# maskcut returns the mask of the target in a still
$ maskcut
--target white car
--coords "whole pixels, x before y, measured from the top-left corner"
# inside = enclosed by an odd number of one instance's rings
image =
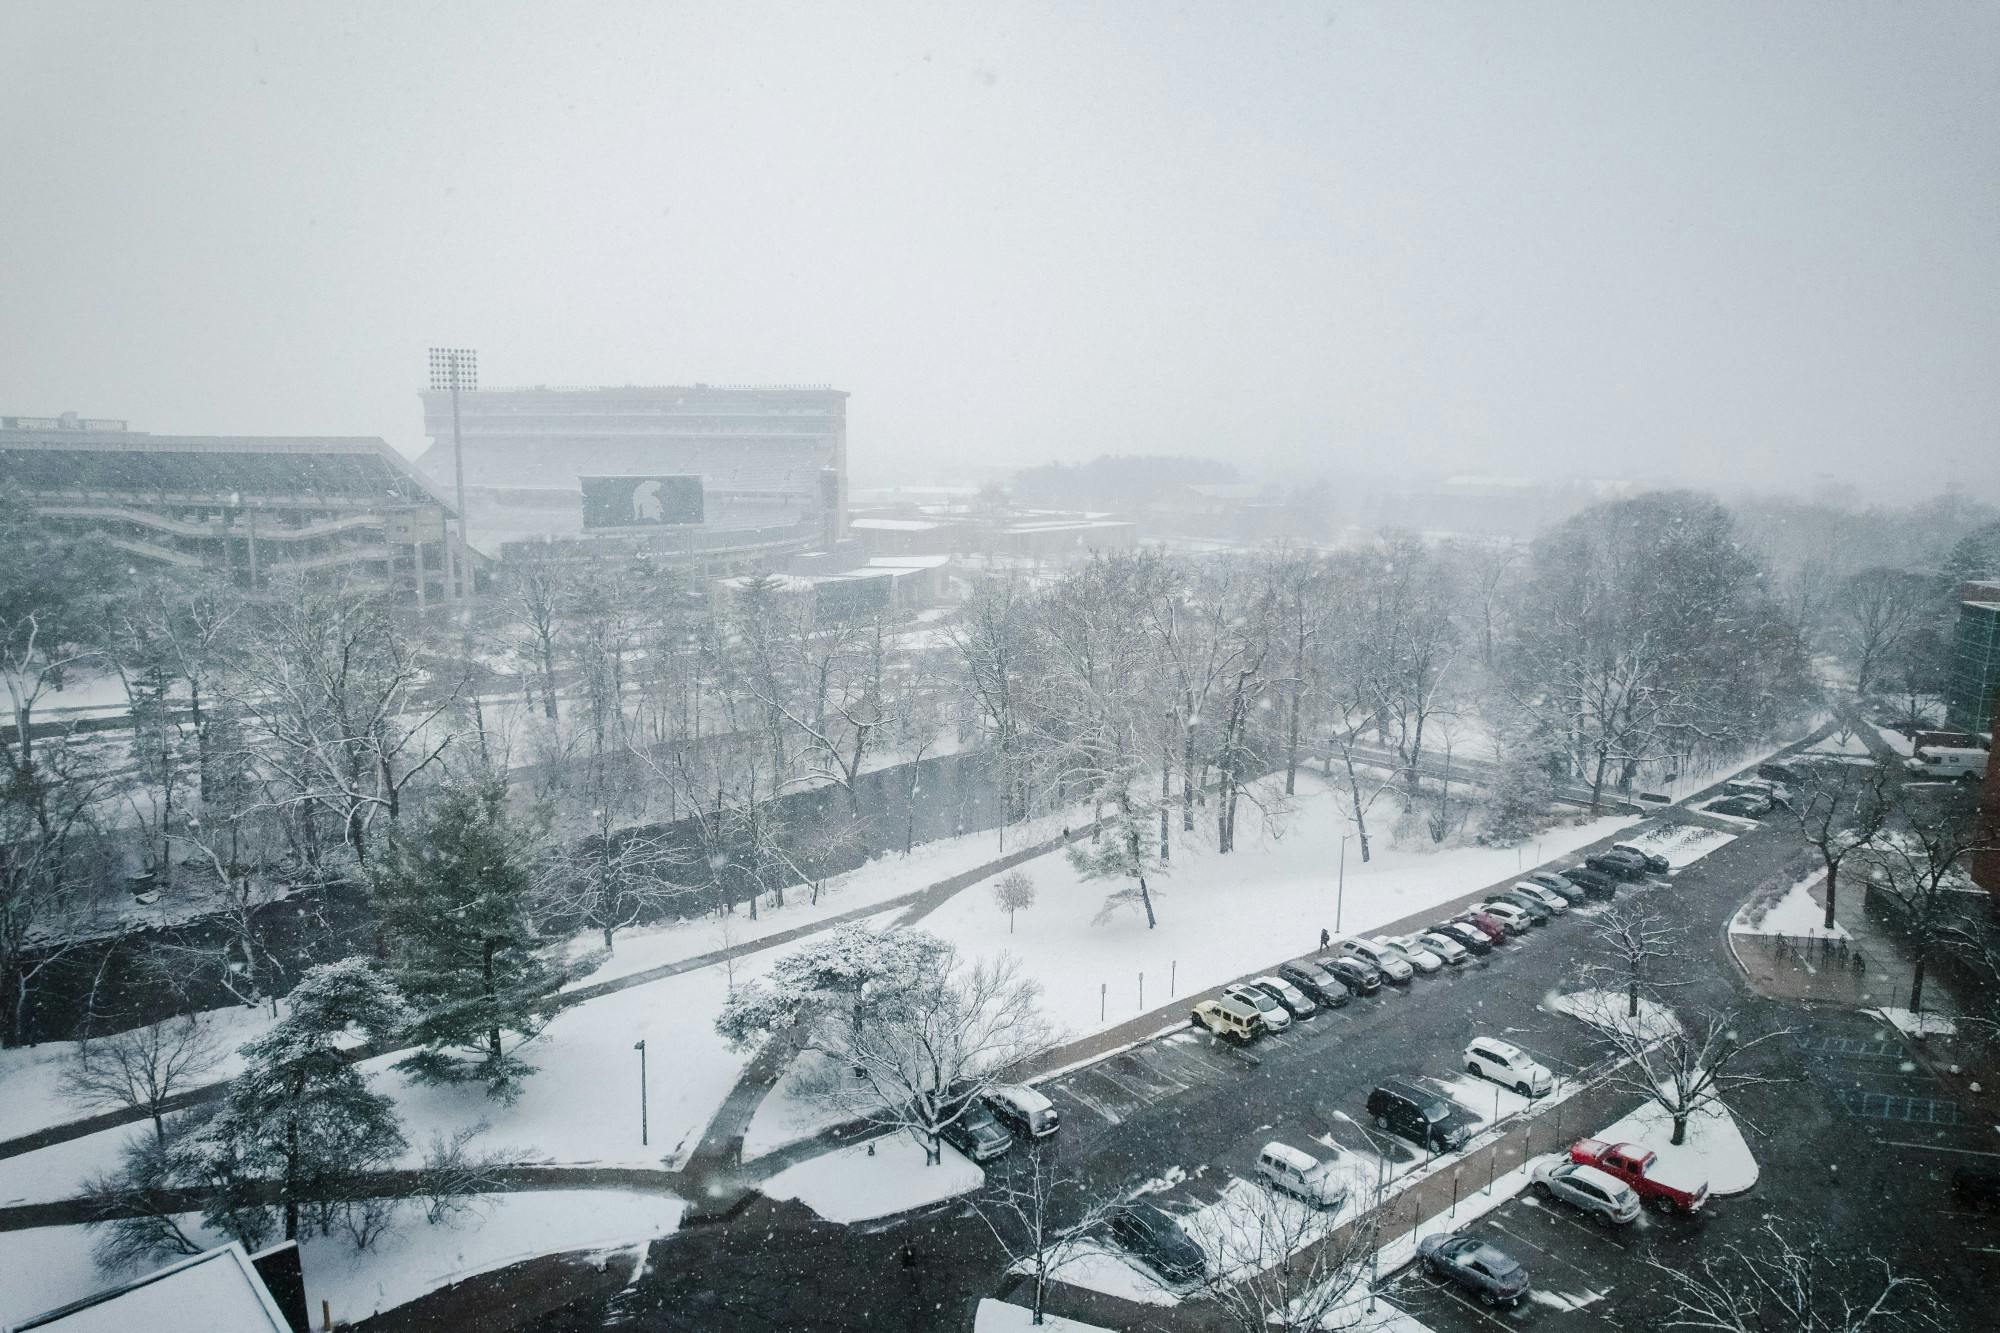
[[[1416,934],[1406,938],[1434,954],[1448,966],[1456,967],[1463,966],[1471,956],[1463,943],[1439,931],[1433,930]]]
[[[1415,976],[1415,969],[1407,960],[1367,939],[1349,938],[1335,942],[1335,954],[1349,957],[1370,965],[1382,972],[1387,980],[1394,984],[1406,984]]]
[[[1512,888],[1517,892],[1523,893],[1541,903],[1553,914],[1558,915],[1566,913],[1570,905],[1563,896],[1542,885],[1527,881],[1515,883]]]
[[[1485,913],[1500,921],[1511,931],[1524,934],[1533,924],[1533,920],[1521,908],[1505,902],[1496,900],[1478,904],[1472,910]]]
[[[1469,1073],[1508,1086],[1524,1097],[1540,1097],[1552,1091],[1555,1080],[1549,1070],[1519,1048],[1507,1042],[1491,1038],[1477,1038],[1465,1048],[1466,1069]]]
[[[1290,1013],[1276,1000],[1256,987],[1240,983],[1225,987],[1221,993],[1224,997],[1255,1008],[1259,1013],[1267,1030],[1273,1033],[1287,1029],[1292,1021]]]
[[[1434,953],[1420,945],[1389,937],[1376,937],[1371,941],[1379,947],[1408,962],[1420,973],[1429,974],[1437,972],[1443,967],[1442,960]]]

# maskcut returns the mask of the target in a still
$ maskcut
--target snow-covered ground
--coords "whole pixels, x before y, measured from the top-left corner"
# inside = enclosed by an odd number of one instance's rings
[[[974,1333],[1012,1333],[1039,1328],[1050,1333],[1111,1333],[1111,1330],[1045,1312],[1041,1325],[1033,1324],[1031,1307],[1014,1305],[989,1298],[982,1298],[975,1314]]]
[[[1730,933],[1740,935],[1784,936],[1835,939],[1852,938],[1847,929],[1837,921],[1831,929],[1824,926],[1825,906],[1822,900],[1811,891],[1825,881],[1824,871],[1817,871],[1796,882],[1782,895],[1766,903],[1753,902],[1745,905],[1730,922]]]
[[[1341,836],[1349,828],[1316,775],[1301,772],[1293,809],[1278,832],[1261,830],[1255,809],[1244,803],[1237,852],[1218,856],[1205,823],[1194,840],[1176,840],[1169,874],[1149,881],[1159,925],[1148,931],[1142,913],[1127,908],[1102,923],[1095,922],[1111,884],[1082,880],[1061,850],[1022,864],[1038,890],[1035,905],[1019,912],[1011,935],[986,883],[966,887],[919,925],[951,941],[970,959],[1015,954],[1024,975],[1042,986],[1044,1014],[1071,1041],[1158,1009],[1164,1019],[1186,997],[1317,948],[1319,928],[1334,926]],[[1344,933],[1360,934],[1512,877],[1523,869],[1518,849],[1468,847],[1434,850],[1390,848],[1385,835],[1366,865],[1350,841],[1340,922]],[[787,1075],[761,1104],[745,1136],[744,1155],[755,1158],[845,1117],[795,1097],[796,1079]],[[1541,854],[1551,860],[1639,822],[1633,817],[1615,816],[1552,828],[1541,838]],[[1282,779],[1268,779],[1259,787],[1275,796]]]
[[[1636,833],[1626,840],[1645,851],[1666,858],[1671,870],[1681,869],[1735,841],[1735,835],[1693,824],[1665,824]]]
[[[1954,1036],[1957,1030],[1955,1022],[1950,1018],[1940,1014],[1927,1012],[1919,1014],[1908,1009],[1889,1007],[1874,1011],[1906,1035],[1920,1038],[1931,1036]]]
[[[1646,1041],[1658,1040],[1679,1030],[1679,1020],[1669,1008],[1641,994],[1636,1019],[1630,1013],[1629,995],[1621,990],[1587,990],[1546,996],[1540,1007],[1558,1013],[1566,1014],[1592,1026],[1616,1032],[1631,1032]]]
[[[83,1107],[62,1096],[59,1085],[63,1071],[74,1061],[80,1042],[46,1042],[35,1046],[0,1049],[0,1139],[12,1138],[97,1112],[101,1108]],[[209,1030],[223,1058],[214,1072],[203,1076],[203,1082],[230,1077],[241,1069],[237,1048],[265,1032],[274,1020],[267,1006],[232,1006],[204,1012],[197,1017]]]
[[[991,861],[1002,855],[998,830],[990,829],[917,845],[908,856],[892,850],[854,870],[829,879],[815,903],[808,886],[796,885],[786,889],[784,907],[761,906],[754,922],[744,910],[724,919],[706,916],[618,932],[613,954],[598,968],[577,978],[573,986],[593,984],[755,941],[848,912],[919,892],[928,886]],[[1073,828],[1087,819],[1087,812],[1080,808],[1035,818],[1006,828],[1006,848],[1025,847],[1057,836],[1066,823]],[[582,931],[570,943],[572,958],[601,949],[601,934]]]
[[[356,1251],[344,1236],[311,1238],[301,1246],[308,1307],[317,1313],[321,1299],[329,1302],[336,1320],[354,1322],[450,1283],[540,1254],[624,1249],[677,1231],[686,1204],[668,1195],[606,1190],[537,1192],[484,1196],[476,1213],[454,1225],[427,1225],[414,1205],[405,1205],[396,1229],[365,1251]],[[18,1321],[89,1294],[128,1275],[101,1274],[92,1262],[90,1229],[74,1225],[0,1233],[0,1324]]]
[[[1832,733],[1802,753],[1802,757],[1815,758],[1861,759],[1872,762],[1872,752],[1865,739],[1859,732],[1842,730]]]
[[[1113,884],[1082,880],[1062,853],[1050,853],[1021,866],[1038,887],[1035,905],[1019,913],[1014,934],[995,928],[1002,920],[984,886],[975,884],[921,923],[976,958],[1012,952],[1043,990],[1045,1014],[1074,1039],[1316,948],[1320,929],[1334,927],[1342,834],[1350,830],[1316,777],[1301,773],[1294,810],[1280,834],[1261,831],[1255,810],[1244,804],[1237,852],[1224,856],[1213,852],[1207,829],[1193,842],[1177,840],[1169,873],[1149,880],[1159,924],[1149,931],[1142,913],[1127,907],[1099,925],[1095,920]],[[1515,849],[1404,850],[1380,844],[1366,865],[1351,842],[1346,854],[1341,932],[1359,935],[1516,875],[1521,861]],[[1635,823],[1630,817],[1611,817],[1551,829],[1542,840],[1543,856],[1555,858]]]
[[[719,964],[623,991],[563,1011],[521,1055],[537,1068],[512,1106],[489,1100],[479,1086],[423,1087],[392,1068],[401,1055],[387,1055],[364,1063],[376,1089],[394,1098],[410,1147],[403,1164],[416,1165],[434,1132],[448,1134],[483,1121],[490,1127],[474,1146],[512,1161],[675,1170],[684,1163],[740,1073],[749,1053],[732,1052],[713,1026],[730,984],[730,972]],[[120,1145],[149,1126],[127,1126],[0,1161],[0,1203],[75,1197],[86,1179],[116,1167]],[[640,1143],[639,1055],[632,1047],[642,1039],[648,1043],[648,1145]],[[784,949],[774,946],[733,963],[736,985],[760,974]]]
[[[978,1189],[984,1182],[984,1171],[949,1145],[942,1145],[942,1160],[934,1165],[926,1164],[924,1150],[909,1133],[899,1131],[861,1143],[854,1143],[808,1159],[769,1178],[759,1187],[769,1198],[796,1199],[831,1222],[849,1224],[892,1215]]]
[[[1672,1145],[1672,1118],[1658,1103],[1650,1101],[1595,1136],[1608,1143],[1633,1142],[1655,1151],[1659,1160],[1650,1174],[1668,1182],[1707,1182],[1713,1197],[1748,1191],[1758,1181],[1759,1167],[1730,1111],[1720,1101],[1711,1104],[1691,1117],[1684,1145]]]

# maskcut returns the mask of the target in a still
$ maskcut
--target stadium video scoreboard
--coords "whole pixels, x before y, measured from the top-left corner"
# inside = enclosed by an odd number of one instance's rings
[[[583,500],[583,525],[585,529],[664,527],[695,525],[704,522],[704,501],[702,479],[699,475],[648,475],[640,476],[580,476]]]

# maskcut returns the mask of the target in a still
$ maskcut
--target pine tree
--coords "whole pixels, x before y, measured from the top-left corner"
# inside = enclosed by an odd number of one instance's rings
[[[288,1013],[265,1034],[240,1048],[246,1067],[230,1084],[219,1110],[203,1127],[168,1143],[168,1175],[196,1184],[209,1195],[204,1221],[255,1248],[271,1232],[274,1211],[281,1214],[284,1238],[299,1239],[303,1229],[328,1231],[341,1205],[362,1197],[357,1187],[367,1172],[387,1165],[406,1147],[390,1098],[371,1091],[360,1068],[346,1058],[340,1043],[351,1031],[382,1040],[398,1033],[409,1015],[394,986],[365,959],[351,958],[311,969],[291,992]]]
[[[490,778],[444,789],[418,827],[395,830],[388,852],[371,871],[372,894],[388,940],[391,970],[418,1014],[407,1035],[420,1049],[397,1066],[424,1082],[483,1081],[490,1096],[512,1101],[523,1078],[535,1071],[503,1043],[509,1031],[531,1039],[545,1024],[550,1000],[564,979],[531,915],[540,820],[522,818],[507,809],[505,781]]]

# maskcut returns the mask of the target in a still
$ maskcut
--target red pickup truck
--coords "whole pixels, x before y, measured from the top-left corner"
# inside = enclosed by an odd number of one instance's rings
[[[1572,1162],[1598,1168],[1626,1183],[1647,1203],[1662,1212],[1678,1211],[1691,1213],[1699,1209],[1709,1196],[1706,1181],[1670,1180],[1655,1174],[1659,1159],[1655,1152],[1640,1145],[1629,1143],[1614,1144],[1586,1137],[1572,1145],[1568,1155]]]

